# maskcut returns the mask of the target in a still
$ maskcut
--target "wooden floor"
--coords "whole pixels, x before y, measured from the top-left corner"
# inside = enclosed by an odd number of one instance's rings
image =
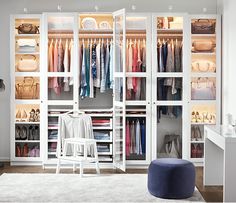
[[[222,202],[223,198],[223,188],[221,187],[204,187],[203,184],[203,168],[201,167],[197,167],[196,170],[196,185],[198,189],[202,195],[206,202]],[[0,176],[4,173],[55,173],[55,169],[47,169],[43,170],[41,167],[35,166],[10,166],[9,163],[4,163],[4,167],[0,168]],[[119,173],[123,173],[122,171],[109,169],[102,169],[101,172],[103,174]],[[127,169],[127,173],[146,173],[147,171],[148,170],[140,169]],[[72,173],[72,169],[63,169],[62,168],[61,173]],[[86,170],[85,168],[84,173],[94,173],[94,170]],[[78,171],[75,173],[79,173],[79,169]]]

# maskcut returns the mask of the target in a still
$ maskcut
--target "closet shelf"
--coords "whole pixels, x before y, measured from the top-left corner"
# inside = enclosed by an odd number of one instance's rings
[[[21,121],[23,122],[17,121],[16,120],[15,124],[26,124],[35,125],[39,125],[41,123],[39,122],[25,122]]]
[[[15,72],[15,77],[23,77],[27,76],[32,77],[40,77],[40,73],[38,72]]]
[[[212,37],[216,37],[216,34],[193,34],[191,35],[194,39],[194,37],[198,38],[203,37],[201,38],[209,37],[207,38]]]
[[[198,141],[191,141],[192,144],[199,144],[197,143],[202,144],[200,143],[204,144],[204,140],[200,140]]]
[[[128,101],[126,101],[125,104],[128,105],[137,106],[142,105],[146,105],[147,103],[146,99],[145,101],[144,101],[130,100]]]
[[[73,77],[73,73],[71,72],[48,72],[47,75],[49,77]]]
[[[215,104],[218,102],[215,100],[191,100],[191,102],[190,103],[194,105],[194,104],[198,105],[196,104]]]
[[[140,114],[142,115],[138,114],[126,114],[126,118],[135,118],[139,117],[140,118],[147,117],[147,115],[143,114],[144,115]]]
[[[158,72],[154,75],[159,78],[161,77],[165,78],[166,77],[182,77],[185,75],[181,72]]]
[[[192,72],[191,75],[191,77],[217,77],[217,74],[215,73],[206,72],[206,73]]]
[[[157,33],[165,33],[163,34],[168,33],[175,33],[180,34],[178,33],[183,33],[183,29],[157,29]]]
[[[147,77],[147,73],[145,72],[126,72],[126,77]]]
[[[15,102],[15,104],[40,104],[41,101],[36,99],[34,100],[26,100],[16,99]]]
[[[87,34],[102,33],[113,33],[113,29],[85,29],[81,28],[83,29],[79,29],[79,35],[82,34]]]
[[[15,143],[40,143],[40,140],[15,140]]]
[[[191,125],[216,125],[216,123],[192,123],[191,121]]]
[[[103,126],[99,127],[93,127],[93,130],[112,130],[112,127],[111,126],[107,127],[106,126],[102,127]]]
[[[48,127],[48,130],[57,130],[59,128],[57,127]]]
[[[158,106],[182,106],[184,102],[182,101],[157,101],[154,103]]]
[[[55,139],[48,139],[48,142],[57,142],[59,140]]]
[[[112,140],[96,140],[97,143],[111,143],[112,145]]]
[[[204,162],[204,158],[191,158],[191,161],[195,163],[203,163]]]
[[[17,161],[22,162],[35,162],[39,161],[40,163],[41,159],[40,157],[15,157],[11,160],[14,162],[14,161],[19,162]]]
[[[15,52],[16,55],[38,55],[41,53],[39,52]]]
[[[198,56],[202,55],[209,56],[207,55],[212,56],[216,55],[216,53],[214,52],[195,52],[197,53],[193,52],[192,53],[193,57],[194,55]]]
[[[24,37],[24,38],[29,37],[29,38],[36,37],[40,37],[40,34],[15,34],[15,37],[19,38]]]
[[[51,106],[56,105],[54,106],[60,105],[67,106],[68,105],[72,105],[70,106],[74,105],[74,101],[72,100],[50,100],[46,103]],[[69,109],[68,110],[69,112]]]

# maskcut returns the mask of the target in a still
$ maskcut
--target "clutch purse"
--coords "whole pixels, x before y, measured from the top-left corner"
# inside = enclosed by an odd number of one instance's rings
[[[34,72],[38,70],[38,64],[35,56],[33,55],[28,55],[32,57],[33,58],[21,58],[18,63],[17,67],[18,71],[23,72]]]

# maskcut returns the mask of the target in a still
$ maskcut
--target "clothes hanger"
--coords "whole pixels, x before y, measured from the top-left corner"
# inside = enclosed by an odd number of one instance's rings
[[[65,113],[63,114],[65,115],[69,115],[67,114],[73,113],[82,114],[82,115],[86,113],[83,111],[76,110],[72,110],[70,111],[69,111]]]

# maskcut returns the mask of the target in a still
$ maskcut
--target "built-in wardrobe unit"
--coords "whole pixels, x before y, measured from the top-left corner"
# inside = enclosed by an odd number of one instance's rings
[[[71,110],[80,110],[92,116],[94,136],[97,141],[99,159],[102,167],[110,167],[114,166],[123,170],[127,167],[145,167],[154,159],[161,157],[174,157],[190,159],[197,163],[202,163],[204,147],[203,126],[207,124],[220,124],[220,118],[220,35],[220,20],[218,16],[191,16],[187,14],[177,14],[125,13],[125,9],[112,13],[44,13],[40,15],[15,15],[11,17],[11,73],[12,77],[11,112],[11,164],[30,165],[43,163],[43,167],[55,166],[59,115]],[[203,20],[216,25],[214,34],[195,34],[191,30],[191,23]],[[32,24],[38,27],[37,33],[31,34],[23,34],[18,31],[21,24]],[[196,44],[203,43],[212,44],[213,48],[207,51],[197,50]]]

